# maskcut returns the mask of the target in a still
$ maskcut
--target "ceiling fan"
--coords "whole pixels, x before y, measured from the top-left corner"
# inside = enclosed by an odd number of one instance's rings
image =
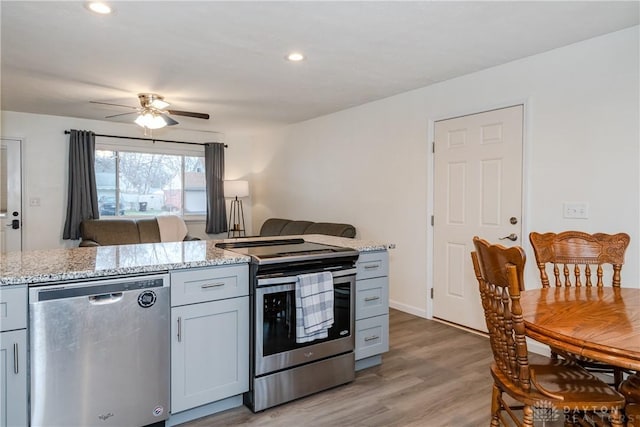
[[[119,116],[138,113],[138,117],[133,122],[146,129],[158,129],[167,126],[172,126],[179,123],[168,115],[191,117],[208,120],[210,118],[209,114],[185,111],[167,109],[170,104],[164,100],[163,96],[153,93],[139,93],[138,96],[140,103],[140,107],[134,107],[126,105],[96,101],[90,101],[90,103],[115,106],[129,108],[137,111],[124,113],[107,116],[104,118],[111,118]]]

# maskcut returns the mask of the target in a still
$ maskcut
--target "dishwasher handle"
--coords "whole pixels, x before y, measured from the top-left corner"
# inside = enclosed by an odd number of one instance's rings
[[[123,294],[121,291],[116,293],[110,293],[98,295],[93,295],[88,297],[90,304],[97,305],[103,305],[115,303],[119,301],[123,298]]]

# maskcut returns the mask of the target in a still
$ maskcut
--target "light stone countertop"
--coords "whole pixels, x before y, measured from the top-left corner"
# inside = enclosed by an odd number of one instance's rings
[[[337,237],[325,235],[314,234],[312,235],[304,235],[296,236],[311,242],[331,245],[348,247],[359,251],[360,252],[385,251],[388,249],[388,245],[383,243],[372,241],[349,238]]]
[[[214,247],[221,240],[203,240],[197,241],[108,246],[10,252],[0,256],[0,286],[11,285],[37,284],[72,280],[91,279],[145,273],[150,273],[189,268],[249,263],[249,257]],[[386,250],[386,245],[369,241],[321,235],[306,235],[302,236],[282,236],[260,239],[264,240],[299,237],[312,242],[348,247],[364,252]],[[241,239],[228,239],[224,241],[233,241]]]

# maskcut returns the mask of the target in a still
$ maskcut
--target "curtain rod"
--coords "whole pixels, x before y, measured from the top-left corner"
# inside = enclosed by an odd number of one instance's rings
[[[150,138],[132,137],[112,135],[100,134],[95,134],[95,136],[100,137],[116,138],[123,139],[128,139],[148,141],[155,142],[161,142],[176,143],[194,145],[204,145],[207,143],[198,143],[181,141],[169,140]],[[63,134],[70,134],[70,130],[65,130]],[[224,148],[228,148],[228,144],[224,144]]]

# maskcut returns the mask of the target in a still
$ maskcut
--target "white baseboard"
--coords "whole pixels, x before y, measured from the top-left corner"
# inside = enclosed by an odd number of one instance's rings
[[[390,308],[393,308],[404,312],[410,314],[420,317],[424,318],[428,318],[426,310],[421,308],[416,307],[400,303],[390,300],[389,303]],[[550,357],[550,350],[548,345],[535,341],[531,339],[527,338],[527,347],[530,352]],[[477,333],[481,332],[470,330],[468,328],[460,327],[460,329],[466,330],[470,332]],[[456,327],[456,325],[445,322],[443,322],[450,325]]]
[[[389,303],[390,308],[392,308],[420,317],[424,318],[428,318],[426,309],[416,307],[404,304],[394,301],[390,300]]]

